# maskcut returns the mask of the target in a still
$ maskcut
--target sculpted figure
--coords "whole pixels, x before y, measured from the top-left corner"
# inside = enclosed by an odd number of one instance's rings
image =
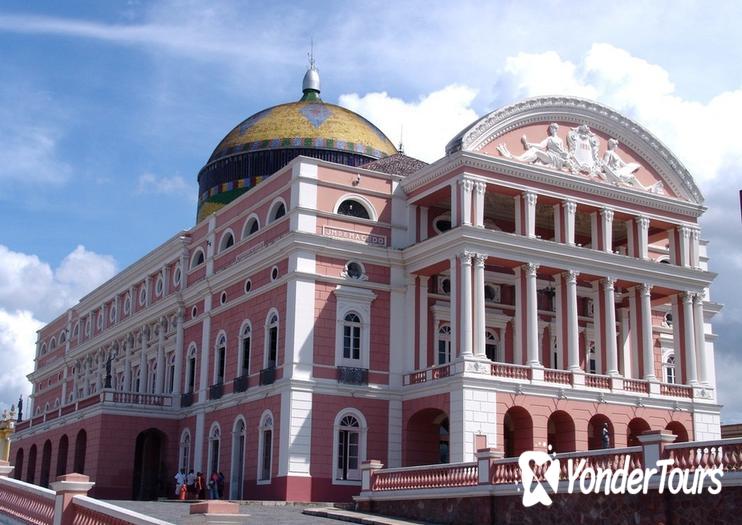
[[[534,163],[538,162],[544,165],[560,170],[564,167],[568,167],[572,164],[569,158],[569,153],[565,147],[563,141],[557,134],[559,127],[557,123],[551,123],[548,128],[548,137],[538,143],[530,143],[525,135],[520,139],[526,151],[517,157],[512,155],[505,144],[500,144],[497,148],[501,155],[507,158],[529,163]]]
[[[612,138],[608,140],[607,149],[603,158],[603,168],[606,175],[611,182],[617,182],[635,186],[641,187],[633,174],[641,167],[638,163],[627,163],[619,156],[617,151],[618,147],[618,141]]]

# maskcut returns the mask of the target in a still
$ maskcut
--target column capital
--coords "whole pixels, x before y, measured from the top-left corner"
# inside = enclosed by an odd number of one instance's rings
[[[460,260],[463,265],[471,265],[471,260],[472,258],[475,254],[472,252],[468,251],[464,251],[464,252],[458,254],[458,256]]]
[[[574,270],[569,270],[565,271],[564,274],[566,278],[566,282],[569,283],[576,283],[576,280],[580,273]]]
[[[421,286],[426,287],[427,287],[430,277],[425,275],[419,275],[420,283]]]
[[[693,294],[693,302],[702,305],[705,299],[705,292],[698,292]]]
[[[603,279],[603,283],[606,289],[614,290],[617,279],[613,277],[608,276]]]
[[[650,222],[649,218],[645,216],[639,216],[634,219],[636,224],[640,226],[640,227],[644,229],[648,229]]]
[[[642,283],[639,287],[639,289],[642,295],[650,296],[653,285],[646,283]]]
[[[488,257],[486,254],[476,253],[473,254],[474,262],[475,266],[479,267],[480,266],[484,266],[484,264]]]
[[[538,264],[529,262],[521,266],[525,271],[528,276],[534,276],[535,278],[537,270],[540,266]]]
[[[700,228],[695,227],[691,227],[690,230],[690,237],[694,240],[699,240],[700,238]]]
[[[475,182],[475,189],[476,193],[481,195],[485,193],[487,184],[484,182],[479,181]]]
[[[536,193],[529,191],[525,191],[522,195],[523,200],[529,205],[535,205],[538,197]]]
[[[462,188],[463,190],[467,192],[471,192],[474,186],[474,181],[473,181],[469,179],[465,178],[460,180],[459,179],[458,183]]]
[[[611,209],[607,208],[602,208],[600,211],[600,215],[608,221],[610,222],[613,221],[614,216],[615,212]]]
[[[571,200],[567,200],[562,203],[562,207],[566,212],[570,214],[574,214],[576,211],[577,206],[576,202],[575,202]]]
[[[697,294],[693,292],[687,291],[683,291],[678,294],[681,299],[684,303],[692,303]]]
[[[680,225],[675,229],[686,239],[690,238],[691,233],[691,228],[686,225]]]

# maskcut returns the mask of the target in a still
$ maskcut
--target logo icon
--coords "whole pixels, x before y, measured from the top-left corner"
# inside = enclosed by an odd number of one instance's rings
[[[534,467],[543,473],[543,479],[553,492],[557,492],[560,474],[560,461],[547,453],[542,451],[528,451],[522,453],[519,457],[518,464],[521,471],[521,478],[524,491],[522,503],[525,507],[529,507],[539,503],[546,506],[550,506],[552,501],[538,477],[534,471]],[[544,471],[541,467],[545,467]]]

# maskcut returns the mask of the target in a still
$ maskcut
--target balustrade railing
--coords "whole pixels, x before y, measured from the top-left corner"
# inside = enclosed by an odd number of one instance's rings
[[[568,385],[572,383],[572,376],[571,372],[563,370],[551,369],[544,369],[544,381],[552,383],[563,384]]]
[[[407,385],[417,384],[448,377],[452,374],[451,364],[444,364],[435,366],[422,370],[410,373],[404,376],[404,384]]]
[[[0,477],[0,513],[11,516],[25,523],[36,525],[46,525],[53,523],[55,500],[55,492],[51,490],[26,483],[6,477]]]
[[[368,376],[368,369],[364,368],[355,367],[337,366],[337,381],[342,384],[361,385],[367,385],[369,381]]]
[[[699,467],[710,468],[721,468],[725,471],[736,472],[742,471],[742,438],[733,438],[712,441],[675,443],[665,446],[665,453],[668,459],[674,459],[677,467],[684,469],[694,470]]]
[[[531,367],[505,363],[496,362],[491,364],[491,375],[494,376],[512,379],[531,380]]]
[[[649,385],[648,381],[633,379],[624,379],[624,390],[631,392],[644,393],[649,393]]]
[[[172,396],[166,395],[149,394],[128,392],[110,391],[108,392],[104,392],[104,402],[109,402],[125,404],[130,404],[161,407],[168,407],[172,406]]]
[[[592,388],[609,389],[611,388],[611,377],[607,375],[589,374],[585,374],[585,386]]]
[[[430,465],[378,471],[373,477],[372,490],[379,491],[430,488],[473,486],[478,484],[478,468],[476,463],[464,463],[437,465]]]
[[[660,394],[662,395],[674,397],[679,397],[691,399],[693,398],[693,389],[691,386],[665,383],[660,383]]]

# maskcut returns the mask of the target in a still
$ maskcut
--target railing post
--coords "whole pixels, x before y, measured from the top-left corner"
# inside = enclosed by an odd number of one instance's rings
[[[638,438],[642,446],[643,460],[644,468],[650,468],[654,467],[659,459],[663,459],[664,451],[664,446],[674,441],[676,437],[673,433],[667,430],[652,430],[643,432]]]
[[[478,466],[478,481],[479,485],[486,485],[491,483],[491,477],[492,469],[495,461],[504,457],[504,452],[493,448],[484,448],[477,450],[476,455]]]
[[[362,476],[362,491],[371,491],[371,482],[373,474],[379,469],[383,468],[383,464],[378,460],[368,460],[362,462],[361,466]]]
[[[88,491],[96,484],[90,481],[88,476],[81,474],[71,473],[57,477],[57,481],[51,483],[50,486],[56,493],[53,525],[72,525],[74,518],[74,509],[72,503],[74,497],[87,495]]]

